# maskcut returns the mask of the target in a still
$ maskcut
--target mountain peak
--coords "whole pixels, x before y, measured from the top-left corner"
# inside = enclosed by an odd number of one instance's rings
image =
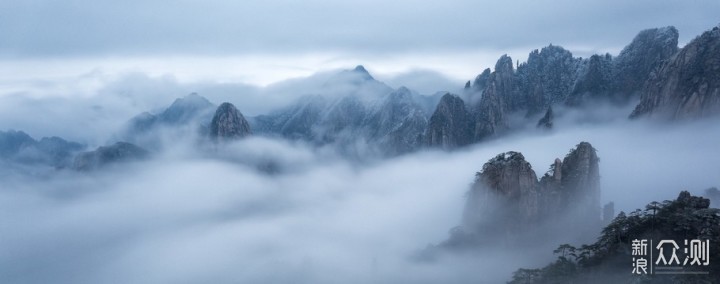
[[[356,72],[361,72],[368,73],[368,72],[363,65],[358,65],[352,70]]]
[[[357,65],[352,71],[352,73],[360,75],[363,79],[368,80],[374,80],[374,77],[367,71],[363,65]]]
[[[495,72],[498,73],[503,73],[512,74],[514,71],[513,64],[511,56],[510,58],[507,54],[503,54],[498,60],[495,66]]]
[[[161,121],[168,123],[175,124],[185,123],[198,115],[205,110],[209,109],[213,106],[211,102],[196,93],[192,93],[181,98],[177,98],[166,110],[159,115]]]
[[[216,141],[226,139],[228,140],[241,138],[250,135],[251,132],[249,124],[242,114],[237,109],[233,104],[224,101],[217,109],[210,125],[210,138]]]
[[[716,28],[705,32],[691,41],[670,58],[658,69],[654,69],[653,76],[643,86],[640,103],[636,107],[630,117],[633,118],[645,115],[674,120],[703,118],[720,114],[720,103],[718,99],[720,88],[720,75],[717,71],[720,67],[720,31]],[[671,45],[677,44],[676,30],[668,26],[666,33],[673,34]]]

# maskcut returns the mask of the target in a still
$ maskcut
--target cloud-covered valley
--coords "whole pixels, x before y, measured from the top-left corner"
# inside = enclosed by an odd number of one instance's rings
[[[556,157],[562,158],[577,142],[590,141],[599,151],[603,202],[614,201],[618,210],[630,211],[654,200],[673,199],[682,188],[696,192],[720,184],[717,173],[720,157],[715,154],[720,143],[720,127],[715,120],[662,125],[644,121],[613,120],[589,123],[582,115],[565,112],[552,132],[531,131],[511,135],[453,152],[423,151],[398,157],[359,163],[304,144],[259,137],[248,138],[219,148],[197,148],[193,138],[181,140],[153,155],[151,159],[87,173],[62,170],[38,177],[13,173],[5,174],[0,182],[0,221],[1,231],[0,276],[12,283],[90,283],[107,282],[142,283],[251,282],[274,283],[433,283],[442,282],[465,283],[506,281],[517,267],[542,266],[553,258],[548,249],[557,245],[554,238],[529,251],[509,248],[477,254],[446,255],[433,262],[421,262],[412,257],[429,244],[436,244],[447,238],[449,230],[460,223],[465,195],[482,165],[496,154],[512,150],[522,152],[540,175]],[[256,166],[266,160],[278,164],[281,171],[269,173]],[[102,120],[87,123],[105,126]]]

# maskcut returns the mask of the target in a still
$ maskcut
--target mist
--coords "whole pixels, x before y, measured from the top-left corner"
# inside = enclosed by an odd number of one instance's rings
[[[542,266],[554,258],[550,253],[562,236],[551,237],[528,249],[501,248],[458,254],[447,253],[432,261],[418,261],[415,256],[427,246],[447,239],[449,230],[460,223],[467,190],[484,163],[500,152],[521,151],[540,176],[556,158],[561,158],[580,141],[589,141],[599,152],[603,203],[614,201],[617,211],[639,208],[652,201],[673,199],[681,189],[696,193],[720,183],[719,166],[720,125],[714,120],[668,124],[626,120],[628,109],[600,105],[590,110],[560,110],[553,131],[526,130],[452,152],[426,150],[393,158],[358,163],[328,151],[299,143],[260,137],[249,138],[218,147],[198,147],[198,137],[185,137],[154,153],[151,159],[86,173],[54,169],[41,176],[8,171],[0,181],[0,278],[12,283],[94,283],[111,281],[125,283],[288,283],[470,283],[507,281],[516,268]],[[139,75],[102,86],[102,96],[52,97],[3,96],[2,127],[26,130],[36,137],[50,134],[93,141],[99,145],[133,114],[169,104],[171,96],[187,91],[172,80],[151,80]],[[132,86],[156,86],[158,97],[142,97]],[[267,173],[261,166],[269,162],[278,170]],[[208,91],[207,97],[230,95]]]

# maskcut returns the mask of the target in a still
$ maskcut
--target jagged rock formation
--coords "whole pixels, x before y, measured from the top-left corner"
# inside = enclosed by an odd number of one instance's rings
[[[471,132],[471,117],[462,99],[455,95],[448,93],[441,98],[436,110],[432,115],[429,121],[425,136],[427,145],[431,147],[440,147],[446,149],[451,149],[463,146],[471,143],[472,139]]]
[[[546,111],[544,116],[539,120],[536,126],[537,128],[552,129],[553,127],[554,116],[553,112],[552,107],[548,107],[547,111]]]
[[[0,159],[26,164],[42,164],[58,168],[62,168],[70,166],[74,154],[84,149],[84,145],[74,142],[70,142],[58,137],[44,137],[39,140],[34,139],[24,132],[11,130],[6,132],[0,130]]]
[[[511,220],[512,228],[505,228],[513,231],[521,227],[536,221],[539,217],[538,196],[538,180],[531,166],[520,152],[508,152],[499,155],[487,162],[483,167],[482,171],[476,174],[475,182],[470,191],[464,213],[464,226],[470,228],[487,227],[490,223],[493,228],[501,223]]]
[[[483,167],[481,172],[477,173],[475,182],[470,190],[464,213],[462,225],[451,237],[447,244],[471,243],[477,241],[467,236],[478,235],[489,238],[500,236],[504,238],[511,236],[516,237],[523,231],[531,231],[549,220],[572,217],[570,221],[587,226],[600,225],[600,191],[598,159],[594,149],[588,142],[582,142],[561,161],[557,158],[549,170],[539,181],[533,169],[521,153],[515,152],[503,153],[488,161]]]
[[[582,106],[589,100],[602,100],[617,103],[625,103],[639,91],[652,73],[677,52],[678,32],[673,26],[664,28],[644,30],[614,59],[609,55],[594,55],[587,59],[574,58],[570,52],[558,46],[550,45],[530,53],[527,62],[518,65],[515,71],[511,57],[504,55],[497,61],[494,73],[487,69],[472,82],[466,83],[465,94],[466,104],[474,119],[473,143],[514,129],[510,117],[514,116],[537,119],[538,115],[553,105]]]
[[[561,192],[560,196],[560,203],[562,207],[559,207],[560,211],[565,210],[573,210],[580,209],[577,213],[587,215],[580,218],[590,220],[599,218],[600,214],[600,188],[599,159],[594,148],[587,142],[582,142],[565,157],[562,163],[561,170],[562,170],[560,187],[555,190]]]
[[[669,61],[653,74],[642,93],[641,100],[631,115],[632,118],[643,116],[675,120],[701,118],[720,114],[720,27],[716,27],[693,40],[684,47]]]
[[[509,110],[513,112],[518,111],[525,111],[529,114],[539,113],[552,104],[564,102],[568,97],[577,78],[577,72],[581,59],[573,58],[572,53],[559,46],[550,45],[539,50],[535,50],[529,54],[527,63],[521,64],[517,70],[517,76],[520,83],[520,92],[518,97],[513,104],[509,105]]]
[[[214,141],[232,140],[242,138],[251,134],[250,125],[244,117],[232,103],[225,102],[218,107],[212,119],[210,127],[209,137]]]
[[[612,78],[613,74],[613,57],[609,54],[603,55],[592,55],[589,59],[582,61],[578,71],[578,77],[573,88],[572,93],[565,102],[566,105],[573,106],[581,106],[589,101],[600,101],[607,98],[612,98],[613,94],[616,89],[613,84]]]
[[[474,115],[473,140],[479,141],[489,136],[501,133],[509,128],[506,116],[506,112],[510,109],[517,106],[519,102],[511,103],[506,102],[511,101],[518,96],[519,88],[515,79],[512,59],[504,54],[496,63],[495,70],[490,76],[479,104],[473,111]]]
[[[719,111],[717,59],[717,28],[698,38],[678,53],[678,33],[674,26],[641,31],[615,59],[608,54],[577,58],[560,46],[552,45],[530,52],[527,62],[515,64],[507,54],[500,57],[493,71],[489,68],[467,83],[461,97],[440,99],[445,93],[422,96],[403,88],[395,90],[374,78],[362,65],[330,75],[319,88],[309,90],[307,95],[291,106],[273,113],[249,118],[253,131],[259,134],[303,141],[321,147],[331,144],[345,154],[365,155],[372,152],[382,155],[395,155],[413,151],[423,146],[439,147],[450,149],[478,142],[532,125],[545,128],[553,127],[554,110],[562,112],[565,108],[551,108],[556,105],[571,107],[588,107],[590,101],[626,102],[641,90],[643,94],[641,103],[633,113],[633,117],[658,112],[671,112],[678,117],[703,117]],[[156,125],[181,125],[200,120],[211,104],[201,97],[193,94],[175,102],[161,114],[143,113],[132,120],[131,124],[135,139],[138,133],[153,133]],[[209,126],[202,125],[203,137],[210,132]]]
[[[72,168],[79,171],[87,171],[99,169],[111,164],[125,162],[136,161],[147,158],[150,155],[148,151],[133,144],[125,142],[118,142],[109,146],[102,146],[93,151],[85,152],[78,154],[75,158]]]
[[[482,93],[485,89],[488,83],[488,81],[492,72],[490,68],[486,68],[483,72],[476,77],[473,81],[468,81],[465,86],[464,91],[464,97],[469,105],[477,105],[482,97]]]

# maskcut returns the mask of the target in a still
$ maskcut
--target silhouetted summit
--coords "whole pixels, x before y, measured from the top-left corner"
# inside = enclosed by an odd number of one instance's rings
[[[215,141],[226,140],[231,140],[245,137],[251,134],[250,125],[241,113],[236,108],[233,104],[226,102],[220,105],[217,109],[210,125],[210,138]]]

